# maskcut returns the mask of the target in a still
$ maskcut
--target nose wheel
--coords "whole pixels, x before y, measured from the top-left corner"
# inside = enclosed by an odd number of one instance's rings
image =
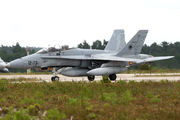
[[[57,76],[53,76],[55,77],[51,77],[51,81],[59,81],[59,77]]]
[[[59,77],[57,76],[55,75],[57,75],[56,68],[53,68],[52,73],[53,71],[53,76],[51,77],[51,81],[59,81]]]

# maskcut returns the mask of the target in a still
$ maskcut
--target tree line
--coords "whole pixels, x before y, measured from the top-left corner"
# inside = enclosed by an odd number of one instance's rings
[[[1,45],[0,50],[0,55],[1,59],[5,61],[5,62],[9,62],[18,58],[20,58],[27,55],[27,51],[25,47],[21,47],[19,43],[17,42],[15,46],[5,46]],[[26,69],[17,69],[7,68],[12,72],[26,72]],[[29,54],[32,54],[36,52],[36,50],[38,50],[41,48],[30,47]]]
[[[175,69],[180,69],[179,60],[180,62],[180,42],[169,43],[165,41],[161,42],[163,43],[158,44],[155,42],[149,46],[148,46],[145,44],[142,49],[141,53],[148,54],[155,56],[175,56],[174,58],[166,60],[158,61],[153,63],[152,65],[156,67],[164,68]]]
[[[167,60],[157,61],[151,64],[151,66],[155,67],[173,69],[180,69],[179,60],[180,62],[180,42],[170,43],[164,41],[163,43],[158,44],[155,42],[149,46],[145,44],[143,46],[141,52],[141,54],[147,54],[155,56],[175,56],[174,58]],[[5,46],[1,45],[0,48],[0,56],[5,62],[9,62],[13,60],[27,55],[27,52],[25,47],[21,47],[19,43],[15,43],[17,44],[14,46]],[[102,42],[99,40],[94,41],[91,46],[85,39],[82,43],[78,44],[78,46],[76,47],[83,49],[97,49],[104,50],[108,42],[109,41],[103,40],[103,42]],[[29,53],[32,54],[36,52],[42,48],[36,47],[30,47],[30,49]],[[10,69],[10,71],[15,72],[24,72],[27,70],[25,69]]]
[[[9,62],[13,60],[27,55],[27,51],[25,47],[21,47],[19,43],[17,42],[15,46],[14,45],[12,46],[5,46],[1,45],[0,48],[0,56],[4,61]],[[42,48],[38,47],[29,47],[29,54],[32,54],[36,52]]]

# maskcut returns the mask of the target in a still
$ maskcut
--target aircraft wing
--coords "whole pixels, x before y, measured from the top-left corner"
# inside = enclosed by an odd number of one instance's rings
[[[160,57],[152,57],[142,60],[145,62],[154,62],[155,61],[169,59],[175,57],[173,56],[162,56]]]
[[[89,55],[81,56],[77,56],[79,55],[73,56],[44,56],[40,58],[47,59],[64,59],[79,60],[98,60],[113,61],[123,61],[127,62],[125,61],[129,62],[129,61],[138,63],[143,61],[140,59],[128,58],[120,57],[112,55],[106,55],[108,54],[104,55],[100,54],[101,55],[91,55],[87,56]]]
[[[64,59],[79,60],[97,60],[112,61],[122,61],[129,62],[129,61],[137,63],[148,62],[153,62],[155,61],[169,59],[175,57],[173,56],[166,56],[158,57],[154,57],[143,59],[128,58],[115,56],[113,55],[106,55],[108,54],[104,55],[101,54],[97,55],[89,55],[81,56],[83,55],[79,56],[78,55],[72,56],[44,56],[40,58],[47,59]]]

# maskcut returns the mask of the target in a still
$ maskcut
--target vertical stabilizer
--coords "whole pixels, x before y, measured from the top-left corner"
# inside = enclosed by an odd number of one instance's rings
[[[118,52],[124,47],[126,43],[125,42],[124,30],[122,29],[118,29],[120,30],[114,30],[113,34],[106,47],[105,50],[115,51]]]
[[[134,55],[140,54],[142,47],[148,32],[148,30],[139,30],[135,36],[125,45],[127,46],[123,46],[125,47],[116,55],[119,56]]]

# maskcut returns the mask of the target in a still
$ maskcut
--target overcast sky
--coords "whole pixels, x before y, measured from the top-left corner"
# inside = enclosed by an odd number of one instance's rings
[[[49,45],[54,46],[55,44],[64,45],[68,45],[71,47],[76,47],[80,43],[82,43],[85,39],[91,46],[94,40],[109,40],[115,28],[116,29],[125,29],[125,39],[127,43],[135,34],[138,30],[143,29],[148,29],[149,31],[144,44],[150,45],[155,42],[159,44],[163,41],[172,42],[180,41],[180,0],[0,0],[0,45],[9,46],[16,45],[17,41],[23,47],[29,46],[36,47],[46,47]]]

